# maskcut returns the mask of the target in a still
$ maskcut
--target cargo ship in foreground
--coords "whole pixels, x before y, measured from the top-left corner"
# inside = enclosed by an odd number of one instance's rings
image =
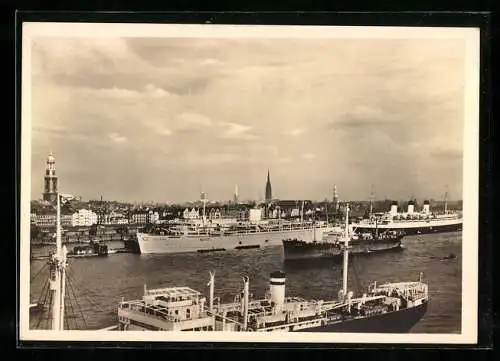
[[[106,330],[201,331],[266,332],[342,332],[385,333],[407,333],[425,315],[429,302],[428,285],[422,281],[422,272],[418,281],[379,284],[373,283],[364,294],[354,297],[353,291],[348,291],[347,281],[349,244],[350,236],[346,226],[344,241],[343,285],[336,299],[328,301],[318,300],[308,300],[298,297],[287,297],[285,291],[286,275],[282,272],[271,272],[269,283],[269,290],[263,299],[254,299],[250,296],[249,277],[243,277],[243,291],[234,298],[234,303],[221,303],[214,298],[215,273],[210,273],[210,291],[208,303],[201,293],[188,287],[174,287],[149,290],[145,287],[142,299],[120,302],[118,310],[118,325],[106,328]]]
[[[364,219],[357,223],[353,224],[357,233],[374,233],[377,228],[380,231],[387,231],[387,230],[404,232],[407,235],[462,231],[463,219],[461,212],[448,212],[445,202],[445,211],[441,214],[430,212],[430,206],[428,201],[424,201],[423,209],[419,212],[414,212],[414,202],[410,201],[406,212],[398,212],[398,204],[394,201],[391,206],[391,210],[386,213],[372,215],[369,219]]]

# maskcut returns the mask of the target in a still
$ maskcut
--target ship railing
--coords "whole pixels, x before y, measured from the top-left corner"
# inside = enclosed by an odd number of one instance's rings
[[[256,331],[263,332],[268,332],[276,330],[282,330],[287,329],[291,327],[293,328],[297,326],[309,325],[312,323],[321,323],[325,322],[329,319],[325,317],[317,317],[319,318],[315,318],[301,321],[291,322],[281,321],[283,322],[278,322],[275,324],[265,327],[259,326],[261,327],[257,327]]]
[[[230,323],[236,324],[242,327],[244,326],[244,324],[236,319],[230,317],[224,316],[224,313],[229,312],[235,310],[228,310],[224,309],[222,312],[219,310],[211,311],[206,307],[205,307],[202,312],[203,314],[214,317],[222,319]]]
[[[376,296],[371,296],[356,298],[349,300],[351,307],[368,302],[384,299],[387,296],[381,295],[374,295]],[[330,301],[326,301],[328,302],[324,302],[321,306],[321,311],[325,312],[326,311],[332,310],[346,306],[349,302]]]
[[[122,301],[119,305],[119,309],[126,309],[143,314],[155,317],[161,317],[169,321],[176,321],[177,317],[170,315],[164,311],[164,308],[159,307],[155,306],[151,306],[145,305],[143,301]]]

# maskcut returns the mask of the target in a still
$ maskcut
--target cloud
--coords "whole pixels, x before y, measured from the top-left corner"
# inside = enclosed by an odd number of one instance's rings
[[[169,128],[164,125],[163,125],[161,121],[153,122],[155,121],[145,121],[144,125],[152,130],[154,134],[160,135],[163,136],[171,136],[172,132]]]
[[[110,88],[105,88],[97,89],[83,88],[81,89],[82,93],[86,93],[88,95],[92,95],[96,97],[109,98],[119,99],[122,98],[133,98],[139,96],[140,94],[138,91],[115,87]]]
[[[114,86],[110,88],[100,88],[82,87],[79,91],[85,96],[89,96],[97,98],[112,99],[121,99],[158,98],[175,97],[175,95],[168,92],[163,89],[152,84],[148,84],[143,88],[135,89],[131,89],[121,88]]]
[[[211,58],[206,58],[208,59],[204,59],[199,63],[203,66],[220,65],[224,64],[225,63],[217,59]]]
[[[285,131],[285,134],[290,135],[288,136],[296,137],[304,133],[305,131],[305,129],[303,128],[295,128]]]
[[[278,163],[291,163],[292,161],[293,160],[289,157],[280,157],[282,158],[278,158]]]
[[[204,115],[195,113],[183,113],[177,116],[177,121],[183,124],[204,127],[210,127],[214,124],[213,123],[210,118]]]
[[[170,96],[175,96],[175,95],[168,92],[162,88],[156,86],[152,84],[149,84],[145,86],[146,94],[152,97],[157,98],[162,98]]]
[[[181,200],[193,193],[193,186],[174,179],[203,178],[206,185],[220,183],[222,173],[254,196],[262,189],[262,175],[271,167],[273,186],[284,196],[313,198],[329,188],[333,178],[345,196],[366,193],[366,172],[368,168],[378,192],[396,196],[406,188],[414,188],[415,193],[444,177],[459,192],[461,185],[459,154],[463,151],[463,102],[464,46],[460,40],[308,39],[201,39],[136,38],[78,39],[69,37],[64,39],[37,39],[33,49],[32,99],[33,153],[43,160],[51,147],[60,156],[61,171],[68,166],[73,174],[63,183],[78,184],[77,194],[93,194],[98,189],[133,199],[162,198],[167,188]],[[79,181],[97,169],[108,175],[109,184]],[[145,162],[158,176],[153,180],[141,180]],[[43,179],[34,179],[33,190],[43,189]],[[393,181],[386,181],[392,171],[401,175]],[[309,169],[315,173],[314,181],[306,182]],[[257,175],[236,180],[244,171]],[[431,180],[415,182],[419,173]],[[147,184],[139,189],[131,182],[135,181]],[[119,164],[127,164],[126,170],[116,170]],[[126,187],[122,178],[130,172]],[[112,165],[119,177],[108,168]],[[78,170],[71,166],[80,162]]]
[[[118,133],[111,133],[108,135],[110,140],[116,143],[123,143],[127,141],[127,138],[123,136]]]
[[[255,134],[251,134],[250,131],[253,130],[253,126],[245,125],[232,122],[221,122],[221,126],[225,128],[221,136],[221,137],[226,139],[249,140],[253,140],[259,138]]]
[[[307,160],[311,160],[316,158],[316,154],[310,153],[306,153],[302,155],[302,159]]]

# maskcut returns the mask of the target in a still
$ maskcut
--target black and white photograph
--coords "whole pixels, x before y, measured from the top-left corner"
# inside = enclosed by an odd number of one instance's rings
[[[19,298],[20,340],[189,342],[415,343],[463,344],[477,342],[479,78],[479,28],[415,27],[61,23],[23,23],[22,54],[20,291]]]

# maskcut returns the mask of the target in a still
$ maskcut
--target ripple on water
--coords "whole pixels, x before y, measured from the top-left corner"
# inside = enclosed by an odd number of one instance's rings
[[[73,288],[86,318],[86,326],[91,329],[103,328],[116,323],[116,308],[121,298],[133,299],[142,297],[144,283],[149,288],[186,285],[207,294],[209,271],[214,270],[216,274],[215,294],[228,302],[241,291],[243,275],[250,275],[250,290],[256,297],[262,296],[267,289],[269,273],[278,269],[287,273],[287,294],[317,299],[335,299],[341,286],[342,270],[340,264],[326,263],[299,267],[283,266],[281,247],[229,252],[211,255],[198,253],[153,255],[117,254],[104,258],[71,259],[70,263]],[[398,252],[392,252],[366,257],[352,259],[348,282],[353,290],[373,282],[416,280],[422,271],[429,286],[431,300],[427,314],[411,331],[417,333],[459,333],[461,328],[461,274],[462,270],[461,232],[409,237],[404,239],[405,250]],[[45,272],[31,282],[31,301],[38,300],[47,275]],[[44,261],[33,260],[30,265],[32,277],[42,267]],[[451,253],[457,256],[455,260],[439,261]],[[44,252],[43,248],[37,248],[37,252]]]

